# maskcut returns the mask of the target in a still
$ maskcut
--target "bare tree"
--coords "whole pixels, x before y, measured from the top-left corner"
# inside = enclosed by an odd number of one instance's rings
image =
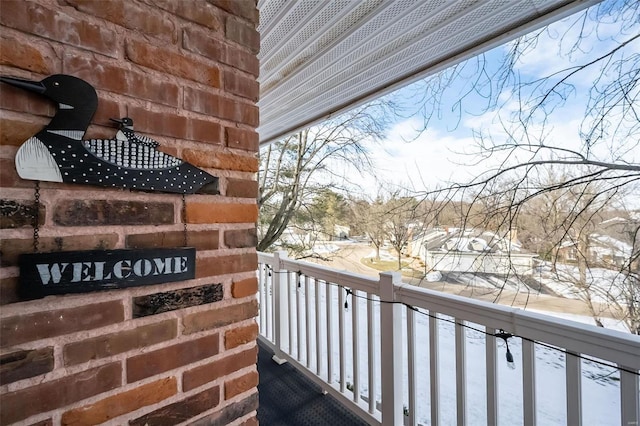
[[[363,200],[351,201],[354,217],[356,217],[364,233],[375,248],[375,259],[380,261],[380,249],[383,245],[387,235],[385,229],[385,225],[388,219],[387,210],[384,201],[381,197],[377,197],[374,201],[370,202]]]
[[[423,192],[421,196],[443,211],[443,206],[467,203],[470,207],[461,209],[463,226],[483,226],[504,232],[531,222],[535,208],[546,219],[537,230],[544,240],[538,242],[543,256],[555,262],[562,242],[573,240],[578,258],[575,286],[597,322],[601,324],[599,308],[592,302],[596,297],[589,278],[594,267],[589,256],[594,225],[602,220],[604,210],[613,208],[613,202],[623,194],[637,198],[640,193],[640,35],[640,2],[629,0],[603,2],[569,19],[562,24],[542,29],[513,41],[499,63],[495,67],[496,52],[478,57],[452,68],[425,82],[426,93],[432,95],[423,111],[426,125],[436,114],[441,115],[444,105],[450,105],[454,113],[473,111],[482,118],[474,129],[477,149],[465,152],[461,167],[484,167],[473,179],[450,183],[440,188]],[[624,318],[637,318],[637,270],[629,266],[640,257],[639,246],[634,244],[624,270],[627,296],[622,303],[615,302],[622,291],[620,286],[605,296]],[[535,47],[555,39],[560,67],[549,67],[535,77],[527,73],[521,65]],[[575,122],[573,138],[560,137],[553,131],[559,121],[553,118],[567,113],[566,106],[582,105],[581,120]],[[560,171],[558,179],[547,179],[551,170]],[[450,84],[464,76],[466,85]],[[637,324],[630,320],[629,329],[637,333]],[[617,26],[615,34],[608,27],[612,22]],[[529,241],[535,241],[536,236],[529,232]]]
[[[397,192],[392,192],[386,202],[384,210],[387,219],[384,225],[384,231],[391,245],[396,250],[398,265],[398,270],[402,270],[402,253],[407,244],[412,236],[412,227],[416,225],[417,201],[412,197],[406,196],[402,196]]]
[[[339,190],[349,183],[349,177],[344,174],[337,175],[335,170],[344,169],[367,170],[371,167],[364,142],[378,139],[383,135],[387,125],[385,110],[391,105],[382,101],[372,103],[312,128],[304,130],[267,146],[261,151],[261,163],[258,181],[260,192],[258,203],[260,208],[259,237],[258,250],[265,251],[279,240],[296,215],[301,216],[295,225],[302,229],[317,228],[317,224],[304,223],[305,212],[312,203],[314,196],[325,189]]]

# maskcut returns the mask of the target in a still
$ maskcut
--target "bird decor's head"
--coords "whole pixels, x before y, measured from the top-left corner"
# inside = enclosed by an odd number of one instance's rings
[[[87,82],[79,78],[69,75],[57,74],[45,78],[39,82],[4,76],[0,77],[0,81],[22,89],[28,91],[39,94],[51,100],[57,104],[58,112],[47,128],[54,130],[73,128],[79,130],[86,130],[97,108],[98,98],[95,89]]]
[[[125,118],[118,119],[110,118],[111,121],[119,124],[121,128],[123,128],[133,130],[133,120],[129,117],[123,117]]]
[[[97,95],[95,89],[88,83],[81,79],[68,75],[58,74],[47,77],[39,82],[9,77],[0,77],[0,81],[7,83],[25,90],[40,94],[56,102],[60,110],[81,108],[90,105],[97,105]]]

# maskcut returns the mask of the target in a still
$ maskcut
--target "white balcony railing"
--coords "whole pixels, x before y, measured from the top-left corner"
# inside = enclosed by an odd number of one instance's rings
[[[381,273],[377,279],[287,258],[283,251],[275,254],[259,253],[260,339],[275,350],[275,360],[288,361],[370,424],[396,425],[441,424],[571,424],[604,424],[637,425],[640,417],[639,371],[640,367],[640,339],[633,335],[467,298],[454,296],[403,284],[399,273]],[[508,369],[505,359],[507,347],[514,357],[515,370]]]

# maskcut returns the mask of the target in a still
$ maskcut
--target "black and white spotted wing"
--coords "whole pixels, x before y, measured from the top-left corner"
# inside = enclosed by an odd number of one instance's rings
[[[158,143],[149,138],[145,138],[153,143],[132,143],[127,140],[118,139],[114,140],[92,139],[81,142],[87,150],[101,160],[116,166],[136,170],[158,170],[176,167],[183,163],[183,161],[168,154],[162,152],[155,149]]]

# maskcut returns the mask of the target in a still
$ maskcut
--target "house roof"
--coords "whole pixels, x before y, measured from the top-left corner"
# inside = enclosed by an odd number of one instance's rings
[[[598,2],[598,0],[398,0],[259,0],[261,45],[260,58],[260,143],[265,144],[413,82]]]

